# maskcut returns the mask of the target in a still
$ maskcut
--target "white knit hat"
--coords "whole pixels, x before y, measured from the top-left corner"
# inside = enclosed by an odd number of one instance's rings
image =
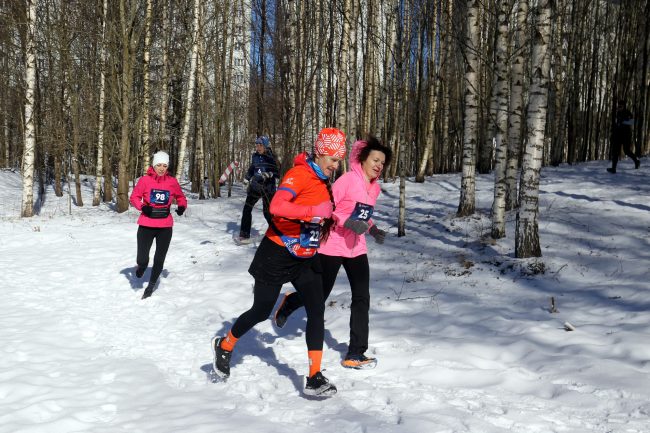
[[[166,152],[160,151],[156,153],[153,156],[152,166],[154,167],[159,164],[162,164],[169,165],[169,156]]]

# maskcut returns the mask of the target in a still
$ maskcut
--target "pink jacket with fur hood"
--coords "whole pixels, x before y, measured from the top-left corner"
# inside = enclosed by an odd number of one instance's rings
[[[144,205],[149,205],[155,208],[169,208],[175,198],[177,206],[182,206],[187,207],[187,200],[181,189],[177,179],[173,177],[166,172],[163,176],[158,176],[153,167],[149,167],[146,174],[139,179],[130,196],[130,202],[137,210],[141,211]],[[142,213],[139,217],[137,224],[143,226],[157,228],[172,227],[174,222],[171,213],[163,218],[151,218]]]
[[[364,141],[356,141],[352,147],[350,161],[351,170],[343,175],[335,181],[332,187],[332,191],[336,208],[333,214],[336,223],[325,243],[321,244],[318,252],[326,255],[350,258],[367,253],[365,234],[359,235],[344,227],[344,223],[353,213],[358,203],[374,206],[381,189],[376,178],[369,182],[365,178],[361,164],[357,158],[362,149],[368,144]],[[368,222],[373,225],[371,218]]]

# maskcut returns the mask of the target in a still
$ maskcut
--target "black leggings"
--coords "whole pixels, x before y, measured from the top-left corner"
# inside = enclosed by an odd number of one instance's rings
[[[172,227],[158,228],[139,226],[137,233],[137,257],[136,261],[139,268],[145,269],[148,266],[150,250],[154,239],[156,240],[156,247],[151,275],[149,285],[152,286],[156,283],[162,271],[167,252],[172,238]]]
[[[307,315],[306,342],[308,350],[322,350],[324,335],[324,303],[321,274],[316,273],[310,266],[305,266],[296,278],[291,281],[304,303]],[[239,338],[256,325],[269,317],[271,313],[282,288],[282,284],[263,282],[256,279],[254,287],[254,300],[251,308],[239,316],[231,330],[234,337]]]
[[[323,271],[323,289],[326,300],[329,296],[335,283],[336,278],[341,266],[345,269],[351,288],[350,327],[350,339],[348,351],[348,355],[362,355],[368,348],[369,322],[369,305],[370,301],[369,284],[369,262],[366,254],[350,258],[319,254]]]
[[[369,262],[366,254],[351,258],[346,258],[338,256],[331,256],[319,253],[320,260],[323,271],[322,275],[324,299],[328,298],[334,286],[341,264],[344,267],[351,287],[350,326],[350,339],[348,351],[348,356],[361,355],[368,349],[369,323],[369,305],[370,301],[369,286]],[[302,294],[297,293],[301,296],[290,295],[286,302],[288,309],[292,311],[303,306]]]
[[[622,148],[625,154],[629,157],[636,163],[638,160],[632,149],[632,133],[631,128],[624,126],[618,126],[615,130],[612,136],[611,157],[612,155],[612,168],[616,169]]]
[[[247,195],[241,218],[240,229],[240,237],[246,238],[250,237],[250,233],[252,222],[252,210],[261,197],[263,201],[263,214],[267,222],[270,223],[272,217],[269,210],[270,204],[273,194],[269,194],[266,190],[263,190],[259,193],[251,190]]]

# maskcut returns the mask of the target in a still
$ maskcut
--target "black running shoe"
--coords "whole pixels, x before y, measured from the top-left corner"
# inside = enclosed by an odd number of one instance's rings
[[[634,161],[635,165],[635,169],[638,169],[640,166],[640,160],[638,159]]]
[[[286,293],[280,305],[276,311],[274,318],[277,327],[280,328],[284,327],[290,315],[294,312],[296,308],[293,304],[292,300],[294,296],[297,296],[296,292]]]
[[[147,268],[142,268],[138,266],[136,269],[135,274],[137,278],[141,278],[143,276],[146,269]]]
[[[330,396],[336,394],[337,390],[336,386],[329,382],[329,380],[319,371],[312,376],[306,378],[306,383],[304,392],[306,395],[321,396]]]
[[[616,169],[614,168],[607,168],[607,171],[610,173],[614,174],[616,173]]]
[[[153,287],[152,285],[148,285],[145,289],[144,291],[141,299],[146,299],[150,297],[152,295],[153,291]]]
[[[224,378],[228,378],[230,374],[230,362],[232,351],[228,351],[222,348],[221,347],[221,341],[224,339],[221,337],[214,337],[211,343],[212,351],[214,356],[213,367],[216,374]]]

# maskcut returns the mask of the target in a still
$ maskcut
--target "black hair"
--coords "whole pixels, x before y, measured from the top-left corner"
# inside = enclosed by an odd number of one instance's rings
[[[328,238],[331,231],[334,227],[336,221],[331,217],[325,219],[321,227],[320,241],[324,243]],[[326,178],[325,182],[328,193],[330,197],[330,201],[332,202],[333,206],[333,212],[336,207],[334,201],[331,180]]]
[[[356,160],[360,163],[364,162],[368,157],[370,153],[374,150],[384,153],[385,157],[384,167],[387,167],[390,163],[392,159],[392,149],[384,145],[375,137],[369,134],[365,140],[367,144],[359,153]]]

